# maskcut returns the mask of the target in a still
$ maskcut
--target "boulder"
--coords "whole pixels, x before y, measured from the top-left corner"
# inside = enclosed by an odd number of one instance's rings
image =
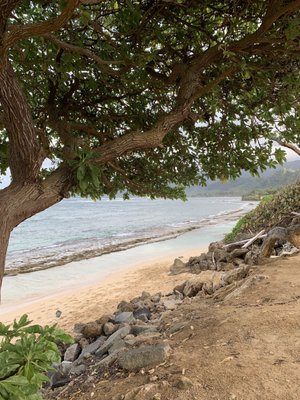
[[[99,324],[102,324],[103,325],[109,322],[115,321],[114,320],[114,316],[109,314],[106,314],[102,316],[98,319],[95,321]]]
[[[119,355],[123,354],[123,353],[125,350],[124,346],[123,348],[118,349],[113,352],[103,359],[94,365],[94,367],[102,367],[107,368],[111,365],[117,360]]]
[[[126,370],[131,371],[137,371],[143,368],[152,367],[159,364],[163,363],[167,358],[169,354],[170,348],[169,344],[163,343],[159,343],[161,344],[143,346],[133,349],[121,354],[118,358],[118,362],[121,367]]]
[[[221,286],[225,286],[230,284],[236,281],[238,281],[244,278],[248,275],[250,267],[249,265],[244,265],[225,273],[221,280]]]
[[[108,322],[103,325],[103,332],[106,336],[110,336],[112,334],[118,329],[118,325],[116,325],[110,322]]]
[[[230,253],[230,254],[233,259],[236,258],[244,258],[247,253],[248,253],[249,249],[245,248],[238,248],[234,250]]]
[[[173,293],[177,294],[175,293],[179,293],[183,294],[184,289],[186,282],[186,281],[174,287],[173,292]]]
[[[134,311],[134,307],[132,303],[130,303],[132,302],[122,301],[118,304],[117,308],[119,311],[124,312],[132,312]]]
[[[213,261],[212,257],[211,257],[205,253],[203,253],[198,257],[191,257],[188,262],[187,265],[191,273],[198,274],[202,271],[204,271],[210,269],[215,269],[216,267],[213,262]]]
[[[93,354],[105,343],[106,339],[106,337],[104,336],[100,336],[97,340],[88,345],[84,347],[79,357],[79,359],[81,359],[87,354]]]
[[[151,315],[151,313],[148,307],[144,306],[142,306],[140,307],[134,311],[133,315],[135,319],[141,320],[145,322],[146,322],[150,319]]]
[[[187,272],[190,272],[189,268],[186,263],[185,263],[181,260],[178,258],[176,258],[170,268],[170,275],[176,275]]]
[[[115,323],[117,324],[121,324],[125,323],[129,324],[133,322],[134,321],[134,317],[133,312],[122,312],[116,316],[115,319]]]
[[[163,304],[166,310],[175,310],[182,302],[183,301],[178,299],[174,299],[170,298],[172,299],[163,300]]]
[[[151,325],[147,324],[148,325],[133,325],[131,328],[131,334],[134,334],[132,335],[137,336],[146,332],[157,332],[158,329],[157,328],[155,325]]]
[[[78,356],[81,350],[81,349],[78,343],[76,343],[67,348],[67,349],[64,355],[64,361],[73,362]]]
[[[217,249],[213,252],[208,254],[211,255],[211,258],[214,258],[216,262],[225,262],[230,261],[230,256],[228,252],[224,249],[222,248],[218,248],[220,249]]]
[[[50,388],[53,389],[63,386],[69,383],[71,379],[70,379],[69,375],[59,370],[55,370],[57,371],[50,372],[48,376],[49,376],[50,382]]]
[[[104,325],[97,323],[96,321],[94,322],[90,322],[86,324],[83,325],[80,332],[81,333],[86,337],[90,338],[94,338],[99,336],[102,334],[103,326]]]
[[[197,295],[201,291],[203,286],[207,288],[211,288],[212,292],[216,290],[221,286],[221,282],[225,272],[211,271],[202,271],[198,276],[193,278],[186,281],[183,291],[183,294],[188,297],[193,297]]]
[[[101,356],[108,352],[108,351],[115,341],[122,339],[127,336],[130,332],[131,331],[131,327],[128,325],[119,329],[110,336],[104,343],[95,353],[97,356]]]

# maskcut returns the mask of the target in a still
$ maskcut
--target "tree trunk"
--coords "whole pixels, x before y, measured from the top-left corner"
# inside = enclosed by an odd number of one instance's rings
[[[55,171],[46,179],[37,183],[28,183],[24,184],[14,183],[0,191],[0,213],[1,217],[0,234],[0,293],[5,267],[5,261],[9,238],[12,230],[23,221],[61,201],[63,198],[68,197],[68,193],[72,184],[72,173],[67,167],[60,167]]]
[[[3,226],[1,223],[0,234],[0,290],[2,286],[3,275],[4,277],[5,262],[8,244],[11,231],[9,227],[7,225],[3,224]],[[0,291],[0,303],[1,301],[1,289]],[[0,213],[2,214],[1,210],[0,208]]]
[[[271,230],[270,231],[264,241],[262,246],[260,255],[263,257],[270,257],[274,248],[276,241],[280,240],[284,240],[289,242],[297,248],[300,248],[300,225],[296,225],[287,228],[277,227]]]

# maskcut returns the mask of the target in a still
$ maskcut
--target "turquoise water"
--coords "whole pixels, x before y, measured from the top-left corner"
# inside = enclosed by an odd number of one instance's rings
[[[105,199],[95,202],[85,199],[68,199],[35,216],[19,225],[12,233],[8,251],[7,264],[8,269],[16,268],[55,265],[64,264],[75,259],[77,260],[92,257],[115,250],[131,247],[139,243],[162,239],[168,237],[174,237],[189,230],[200,228],[208,224],[220,222],[226,214],[238,209],[247,209],[253,207],[248,203],[243,202],[238,198],[190,198],[187,202],[167,200],[152,200],[140,198],[134,198],[128,201],[117,199],[112,201]]]

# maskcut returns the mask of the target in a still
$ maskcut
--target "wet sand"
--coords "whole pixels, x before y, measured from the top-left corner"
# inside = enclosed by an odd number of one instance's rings
[[[18,318],[26,312],[34,323],[45,324],[50,324],[57,323],[62,328],[71,333],[75,323],[92,321],[98,318],[105,313],[112,313],[116,308],[118,303],[123,300],[129,300],[139,295],[144,291],[152,293],[162,292],[166,293],[171,291],[175,285],[187,279],[190,274],[182,274],[175,276],[169,276],[169,269],[175,258],[180,256],[185,261],[192,255],[197,255],[207,249],[197,247],[192,251],[180,252],[180,250],[176,250],[166,258],[153,258],[151,262],[141,262],[112,273],[105,278],[94,284],[71,290],[67,290],[57,295],[53,295],[15,306],[3,307],[0,312],[0,320],[4,323],[8,323],[12,322],[14,318]],[[59,319],[55,317],[55,313],[58,309],[63,312]]]

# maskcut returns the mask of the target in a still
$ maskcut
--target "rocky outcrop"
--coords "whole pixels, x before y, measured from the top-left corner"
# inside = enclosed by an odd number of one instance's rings
[[[121,301],[113,315],[105,315],[97,320],[84,324],[76,324],[74,330],[80,335],[76,337],[76,342],[64,351],[62,364],[54,365],[55,369],[50,378],[50,384],[52,389],[65,385],[79,377],[92,376],[106,369],[116,368],[117,370],[133,372],[151,368],[164,363],[168,358],[172,350],[168,342],[168,338],[185,328],[186,323],[174,321],[172,325],[165,325],[164,319],[184,303],[189,302],[196,296],[211,296],[225,290],[223,297],[241,286],[244,278],[249,274],[250,265],[230,263],[230,268],[222,270],[215,269],[202,271],[186,280],[174,288],[173,292],[167,294],[157,293],[153,295],[144,291],[140,296],[128,301]],[[217,255],[214,262],[222,262],[226,259],[235,260],[231,255],[227,256],[218,248],[219,244],[213,244],[210,249]],[[193,384],[188,379],[182,378],[176,387],[184,390]],[[246,251],[237,251],[231,249],[230,253],[234,252],[235,257],[243,258]]]

